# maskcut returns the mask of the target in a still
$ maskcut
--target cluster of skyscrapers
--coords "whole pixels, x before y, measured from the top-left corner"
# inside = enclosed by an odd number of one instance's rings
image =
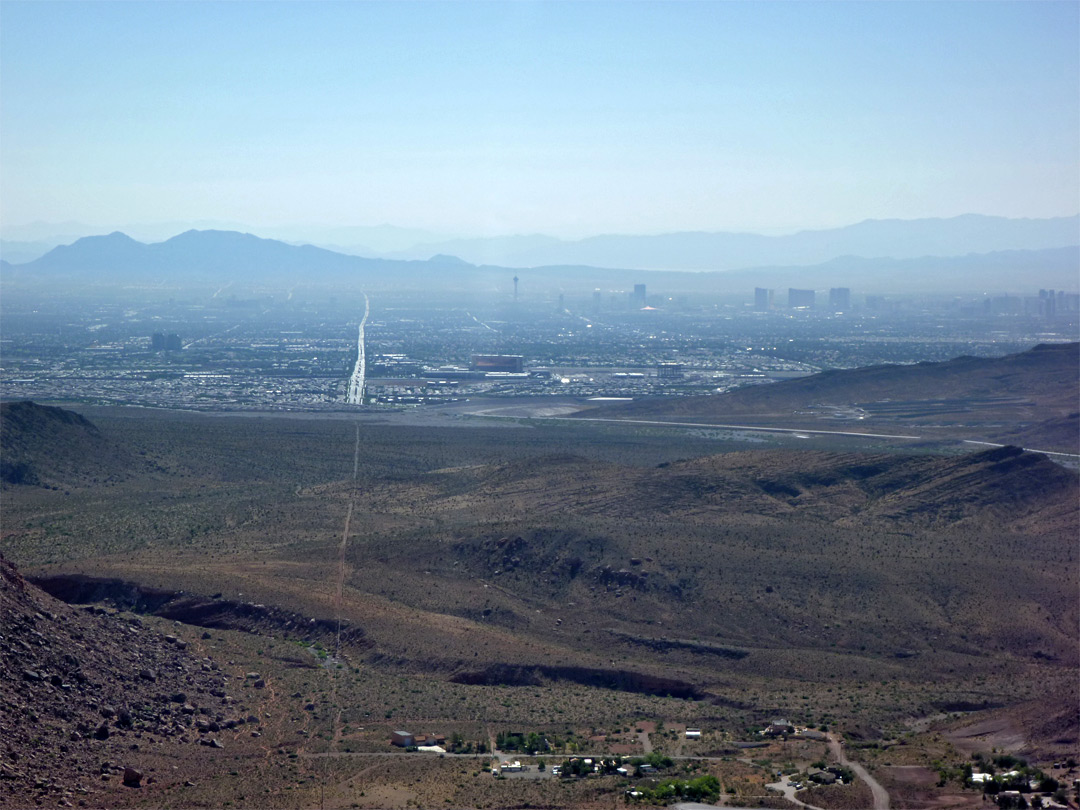
[[[1040,289],[1037,303],[1033,302],[1035,308],[1037,307],[1039,315],[1046,318],[1053,318],[1060,313],[1075,313],[1080,311],[1080,294],[1052,290]]]
[[[644,309],[648,306],[647,301],[646,284],[635,284],[633,291],[627,294],[627,300],[628,304],[631,309]],[[602,308],[602,293],[600,289],[595,289],[592,295],[592,314],[599,314]],[[621,307],[617,301],[616,294],[612,293],[610,306],[613,310]],[[559,309],[561,309],[563,305],[560,299]]]
[[[814,309],[816,305],[816,291],[811,289],[788,288],[787,307],[791,309]],[[833,312],[843,312],[851,309],[851,292],[849,288],[833,288],[829,290],[828,309]],[[754,308],[758,311],[767,311],[777,308],[774,289],[755,288],[754,301]]]
[[[174,333],[167,334],[158,332],[153,334],[151,338],[151,351],[179,351],[183,348],[180,336]]]
[[[1021,315],[1050,320],[1060,317],[1068,317],[1080,312],[1080,294],[1056,290],[1040,289],[1038,297],[1008,295],[989,297],[972,301],[954,300],[948,305],[960,314],[969,315]],[[786,308],[790,310],[824,309],[816,304],[816,291],[789,287],[787,291]],[[829,290],[827,312],[840,313],[851,311],[851,292],[849,288],[833,288]],[[775,290],[764,288],[754,288],[754,310],[764,312],[783,308],[776,302]],[[894,309],[896,303],[882,296],[866,295],[866,310],[876,312]]]

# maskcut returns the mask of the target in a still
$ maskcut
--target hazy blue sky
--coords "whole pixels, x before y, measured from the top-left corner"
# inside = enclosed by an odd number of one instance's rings
[[[460,233],[548,232],[563,235],[691,229],[794,229],[841,225],[867,218],[950,216],[967,212],[1036,217],[1075,214],[1080,206],[1080,4],[1073,2],[628,3],[20,2],[0,2],[0,216],[6,227],[36,220],[108,223],[217,219],[267,226],[291,223],[368,225],[386,222]]]

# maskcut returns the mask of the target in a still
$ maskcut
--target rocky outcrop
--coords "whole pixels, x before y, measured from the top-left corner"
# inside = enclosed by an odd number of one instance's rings
[[[76,575],[55,575],[32,578],[33,583],[54,597],[70,604],[87,605],[109,604],[114,608],[149,614],[204,628],[229,629],[257,634],[277,632],[310,641],[340,639],[342,644],[357,649],[369,649],[372,645],[361,628],[331,619],[316,619],[273,606],[224,599],[154,588],[123,580]]]
[[[693,684],[680,680],[629,670],[565,666],[496,664],[480,670],[460,672],[451,677],[452,682],[469,685],[537,686],[547,681],[566,681],[588,686],[652,695],[697,699],[703,696],[702,691]]]
[[[111,790],[152,786],[157,780],[154,770],[132,760],[133,752],[190,745],[216,727],[246,723],[250,712],[226,692],[228,681],[214,660],[194,654],[182,638],[150,630],[137,616],[122,616],[112,609],[77,610],[56,600],[23,578],[9,562],[0,557],[0,712],[0,806],[73,805],[99,795],[93,806],[100,806]]]
[[[102,434],[95,425],[79,414],[62,408],[40,405],[31,401],[0,402],[0,487],[37,486],[52,488],[76,488],[94,484],[113,483],[152,469],[147,460],[126,450]]]

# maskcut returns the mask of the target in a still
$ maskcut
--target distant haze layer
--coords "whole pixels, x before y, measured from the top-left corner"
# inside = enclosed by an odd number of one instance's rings
[[[178,285],[215,281],[364,284],[370,291],[387,286],[457,287],[496,280],[519,268],[532,267],[533,278],[568,290],[656,281],[671,291],[749,289],[755,286],[857,287],[865,291],[1022,291],[1042,287],[1075,290],[1080,259],[1079,217],[1038,220],[1012,220],[971,215],[947,220],[869,221],[846,228],[775,237],[740,234],[672,234],[653,237],[598,237],[578,242],[550,241],[509,257],[512,239],[496,243],[503,262],[476,260],[490,247],[481,242],[413,248],[414,258],[363,257],[310,245],[297,245],[230,231],[189,231],[162,242],[145,244],[121,233],[82,238],[26,263],[3,262],[5,279],[21,282],[78,279],[99,283],[162,280]],[[473,248],[453,254],[437,247]]]
[[[840,228],[802,231],[785,235],[726,232],[682,232],[650,235],[634,234],[596,235],[575,241],[542,234],[520,234],[494,237],[450,238],[424,230],[391,226],[321,227],[264,227],[209,222],[144,224],[107,228],[71,223],[36,225],[3,229],[6,240],[0,243],[2,258],[15,265],[34,260],[56,246],[69,244],[82,237],[119,231],[141,242],[160,242],[187,230],[239,231],[294,244],[310,244],[340,253],[375,258],[426,260],[439,255],[456,257],[472,264],[523,267],[563,265],[662,270],[729,270],[768,266],[812,265],[847,256],[900,259],[1020,250],[1038,250],[1080,245],[1080,215],[1042,219],[1017,219],[969,214],[946,219],[868,220]]]
[[[1080,244],[1080,216],[1035,220],[968,215],[947,219],[899,220],[869,220],[843,228],[802,232],[785,236],[768,236],[749,233],[689,232],[646,236],[604,235],[571,242],[533,237],[457,241],[424,245],[393,255],[397,258],[426,258],[438,253],[455,255],[473,263],[525,267],[574,264],[661,270],[729,270],[763,266],[818,264],[842,256],[907,259],[925,256],[953,256],[1009,250],[1035,250]]]

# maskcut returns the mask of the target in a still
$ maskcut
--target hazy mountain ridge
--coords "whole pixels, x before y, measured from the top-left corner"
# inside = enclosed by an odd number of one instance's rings
[[[474,263],[498,264],[513,267],[571,264],[658,270],[732,270],[771,265],[816,265],[845,255],[906,259],[928,256],[955,256],[1011,250],[1036,250],[1080,245],[1080,216],[1035,220],[969,214],[947,219],[895,220],[868,220],[842,228],[803,231],[783,236],[725,232],[685,232],[654,235],[599,235],[576,241],[564,241],[536,235],[453,241],[422,245],[390,255],[395,258],[419,258],[436,253],[452,253]]]
[[[184,274],[185,279],[196,280],[213,279],[278,278],[282,275],[309,272],[316,266],[321,274],[333,277],[383,265],[382,260],[366,260],[311,246],[295,246],[233,231],[188,231],[163,242],[144,244],[118,232],[103,236],[84,237],[69,245],[57,247],[39,259],[19,267],[30,272],[93,278],[97,280],[132,280],[147,281],[163,275]]]
[[[80,237],[71,237],[64,239],[60,238],[38,241],[0,240],[0,258],[10,264],[22,264],[35,260],[59,245],[69,243]]]
[[[420,261],[362,258],[308,245],[298,246],[231,231],[188,231],[163,242],[144,244],[118,232],[104,236],[84,237],[69,245],[59,246],[33,262],[18,265],[2,262],[5,279],[19,281],[69,279],[95,283],[277,282],[360,283],[379,288],[394,284],[435,285],[486,284],[519,271],[494,265],[473,266],[456,254],[438,253]],[[978,255],[908,259],[841,257],[810,267],[762,267],[720,272],[641,271],[583,266],[531,267],[532,281],[580,292],[598,286],[624,287],[630,283],[652,283],[675,291],[747,289],[756,285],[826,287],[844,285],[872,291],[956,291],[960,290],[1017,291],[1018,280],[1036,277],[1038,286],[1075,287],[1076,269],[1080,262],[1080,246],[1033,250],[1014,250]]]
[[[0,254],[14,265],[35,259],[57,245],[70,243],[81,237],[119,231],[147,243],[167,240],[170,236],[190,229],[246,232],[294,245],[310,244],[348,255],[388,259],[423,260],[440,253],[459,256],[470,263],[519,267],[550,265],[583,265],[665,270],[729,270],[757,266],[815,265],[845,255],[902,259],[933,255],[950,256],[1011,250],[1031,250],[1080,245],[1080,216],[1028,219],[965,214],[947,218],[866,220],[837,228],[809,229],[778,236],[738,231],[685,231],[651,234],[598,234],[577,239],[561,238],[541,233],[522,233],[480,237],[440,235],[426,230],[389,225],[367,226],[286,226],[262,227],[230,222],[203,221],[184,223],[131,224],[108,228],[71,222],[53,224],[43,223],[4,228]]]

